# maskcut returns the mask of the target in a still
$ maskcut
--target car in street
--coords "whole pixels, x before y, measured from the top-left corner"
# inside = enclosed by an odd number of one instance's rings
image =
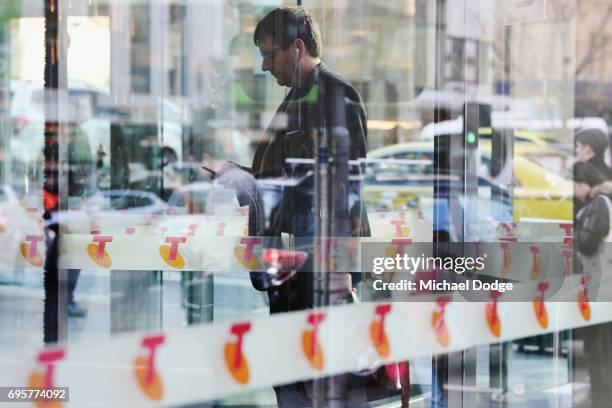
[[[150,226],[154,228],[163,216],[169,212],[169,206],[156,195],[150,192],[137,190],[100,190],[82,202],[77,198],[70,203],[70,209],[56,212],[46,223],[58,223],[64,233],[89,233],[93,230],[125,232],[125,228],[134,227]]]
[[[432,216],[435,173],[434,172],[434,148],[433,141],[428,142],[411,142],[392,145],[377,149],[369,152],[364,177],[364,193],[368,211],[378,210],[382,211],[421,210],[426,215]],[[573,205],[573,186],[571,180],[562,174],[545,168],[528,157],[524,157],[521,150],[517,149],[513,158],[513,172],[511,176],[512,198],[512,216],[515,222],[522,218],[533,218],[563,220],[571,220]],[[491,198],[491,187],[504,189],[491,174],[491,145],[483,140],[479,145],[480,153],[480,162],[478,166],[478,192],[483,206],[488,202],[497,205]],[[459,177],[450,174],[444,177]]]
[[[78,82],[70,82],[65,94],[68,110],[65,117],[45,117],[45,93],[50,91],[45,90],[42,83],[14,79],[11,83],[11,96],[9,112],[9,119],[12,125],[12,134],[10,140],[10,154],[15,168],[28,167],[30,172],[42,167],[44,140],[44,120],[59,120],[83,131],[86,137],[82,142],[90,151],[91,157],[95,158],[102,152],[104,166],[109,167],[111,130],[111,125],[116,125],[119,133],[124,133],[140,141],[138,147],[143,151],[147,143],[156,145],[180,160],[182,156],[183,130],[185,126],[183,115],[184,109],[165,97],[162,101],[163,120],[158,121],[157,116],[142,108],[146,115],[134,107],[134,112],[127,111],[122,107],[114,106],[108,90]],[[159,103],[144,100],[141,104],[155,104]],[[161,122],[161,130],[157,127]]]

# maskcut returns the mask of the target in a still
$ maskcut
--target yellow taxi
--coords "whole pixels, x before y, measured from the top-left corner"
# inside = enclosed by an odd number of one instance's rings
[[[433,160],[434,154],[433,141],[394,144],[369,152],[364,177],[364,192],[366,204],[369,211],[431,210],[433,199],[434,166]],[[561,160],[567,158],[564,153],[552,148],[531,144],[516,143],[513,167],[511,176],[512,192],[512,217],[517,222],[522,218],[534,218],[554,220],[571,220],[573,215],[573,184],[571,180],[571,174],[561,167],[555,168],[555,161],[549,161],[547,167],[533,158],[548,156]],[[491,175],[491,146],[489,141],[483,140],[479,142],[480,162],[478,169],[479,199],[484,203],[489,201],[489,209],[498,204],[491,197],[491,187],[498,185],[496,178]]]

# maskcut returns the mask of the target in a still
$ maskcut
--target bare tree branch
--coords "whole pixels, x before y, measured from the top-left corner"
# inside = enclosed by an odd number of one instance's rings
[[[608,43],[608,38],[602,35],[607,26],[609,20],[612,15],[612,5],[609,5],[603,18],[597,30],[594,34],[595,41],[592,41],[587,51],[581,61],[577,66],[575,73],[576,77],[587,68],[593,62],[593,58],[598,49]]]

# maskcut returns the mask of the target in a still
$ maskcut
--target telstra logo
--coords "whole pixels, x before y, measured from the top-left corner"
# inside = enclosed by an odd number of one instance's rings
[[[491,332],[495,337],[499,338],[501,334],[501,321],[497,310],[498,298],[501,297],[502,293],[498,291],[491,291],[489,296],[492,300],[492,302],[486,304],[485,309],[485,315],[488,326]]]
[[[38,243],[42,242],[45,238],[41,235],[26,235],[25,240],[26,242],[21,243],[20,248],[21,255],[32,265],[38,267],[42,267],[44,262],[43,257],[37,250],[38,246]]]
[[[260,261],[254,253],[254,246],[261,244],[262,240],[261,238],[253,237],[244,237],[240,239],[240,244],[234,248],[234,252],[235,256],[239,262],[249,270],[255,270],[260,268]]]
[[[541,271],[541,260],[540,251],[538,247],[536,246],[531,246],[530,251],[532,255],[531,278],[533,280],[537,279]]]
[[[245,334],[251,329],[251,324],[247,322],[235,324],[230,327],[230,333],[236,337],[236,342],[227,342],[224,347],[224,358],[227,368],[234,379],[239,383],[244,385],[248,383],[250,377],[248,361],[246,359],[243,352],[243,342]]]
[[[370,327],[370,337],[376,350],[380,357],[387,358],[390,356],[390,344],[387,336],[385,332],[385,317],[391,310],[391,304],[382,304],[376,306],[375,313],[379,316],[379,320],[371,322]]]
[[[448,329],[445,322],[445,315],[446,307],[450,300],[446,297],[442,297],[437,300],[437,304],[440,309],[432,311],[432,322],[431,322],[434,333],[439,344],[445,347],[449,345],[450,338],[449,334]]]
[[[65,359],[65,350],[60,348],[56,349],[45,350],[38,354],[37,362],[45,366],[45,372],[34,371],[29,378],[28,387],[31,388],[42,388],[47,389],[55,387],[55,380],[54,376],[55,372],[55,364],[60,360]],[[34,403],[35,406],[39,408],[62,408],[63,404],[58,401],[39,401]]]
[[[302,347],[305,356],[313,368],[318,370],[322,370],[324,366],[324,356],[322,348],[318,340],[318,337],[320,325],[325,319],[325,315],[324,312],[312,313],[307,316],[307,322],[313,329],[303,331],[302,336]]]
[[[549,286],[549,282],[541,282],[537,285],[537,289],[539,293],[533,300],[533,305],[536,318],[539,324],[543,328],[547,328],[548,324],[548,316],[544,301],[545,297],[544,294]]]
[[[401,219],[396,219],[398,220],[390,220],[390,222],[395,228],[395,236],[398,237],[408,237],[410,234],[410,229],[409,227],[405,225],[405,220]]]
[[[509,249],[509,242],[501,242],[500,245],[503,252],[503,257],[502,262],[500,268],[500,275],[503,277],[507,276],[508,272],[509,272],[512,260],[512,255]]]
[[[110,254],[106,250],[106,244],[112,242],[113,238],[112,236],[95,235],[92,240],[94,242],[87,245],[87,252],[90,258],[97,264],[105,268],[110,268],[112,264]]]
[[[581,279],[582,288],[578,291],[577,298],[579,310],[584,320],[589,321],[591,317],[591,310],[588,297],[588,286],[590,282],[590,278],[584,275]]]
[[[396,238],[391,240],[392,246],[386,248],[385,253],[386,257],[393,258],[397,255],[404,256],[405,246],[412,243],[412,239],[406,238]]]
[[[178,249],[180,243],[186,243],[186,237],[165,237],[165,243],[169,243],[171,245],[160,245],[159,250],[160,255],[165,262],[172,267],[177,269],[181,269],[185,267],[185,261]]]
[[[156,401],[162,400],[163,394],[163,385],[161,377],[156,367],[156,352],[158,347],[163,344],[166,336],[162,335],[157,335],[144,337],[141,343],[142,347],[148,350],[148,354],[137,356],[134,360],[134,371],[139,387],[149,399]]]

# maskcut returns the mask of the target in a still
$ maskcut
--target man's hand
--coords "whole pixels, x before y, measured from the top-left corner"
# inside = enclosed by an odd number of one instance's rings
[[[233,189],[239,191],[243,185],[247,184],[255,180],[253,176],[238,165],[229,161],[224,163],[215,175],[215,179],[222,187]]]
[[[223,187],[235,190],[239,201],[241,205],[244,205],[250,201],[255,201],[257,183],[255,178],[247,171],[242,167],[232,162],[225,162],[216,174],[215,180]]]

